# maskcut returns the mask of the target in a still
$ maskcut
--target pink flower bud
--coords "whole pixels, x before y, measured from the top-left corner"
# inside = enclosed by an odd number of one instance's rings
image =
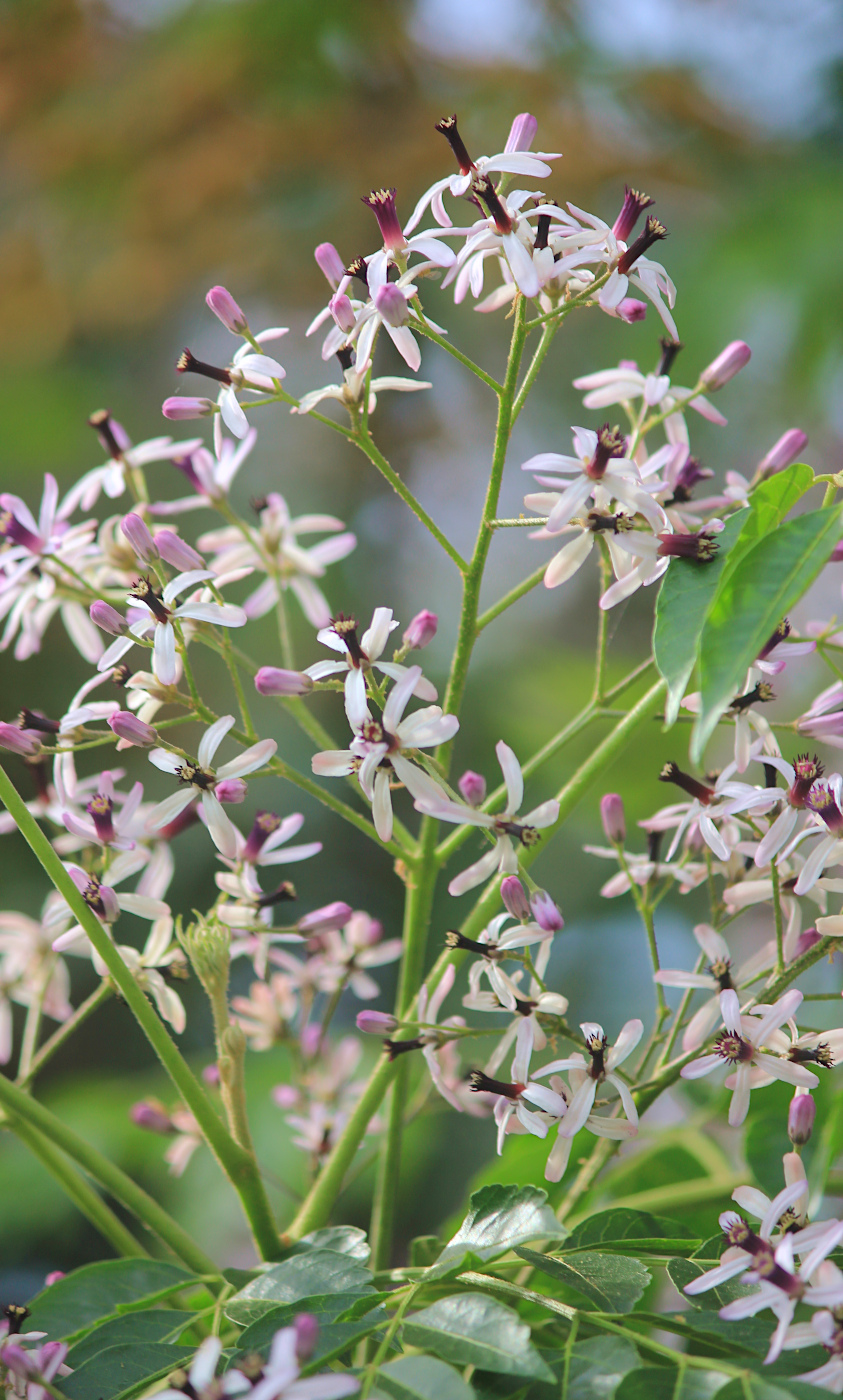
[[[458,788],[465,802],[470,806],[477,807],[484,801],[486,794],[486,781],[483,776],[471,770],[466,770],[458,781]]]
[[[172,421],[184,421],[212,415],[216,410],[216,404],[208,398],[175,396],[166,399],[162,407],[163,416]]]
[[[701,381],[711,392],[720,389],[744,368],[751,358],[751,348],[744,342],[739,340],[730,343],[706,368],[700,376]]]
[[[793,960],[795,960],[807,952],[821,940],[821,936],[817,929],[813,927],[805,930],[800,934],[795,946],[793,956]]]
[[[219,1085],[220,1081],[220,1075],[219,1066],[215,1063],[211,1063],[202,1069],[201,1076],[203,1082],[213,1086]]]
[[[403,635],[403,641],[410,649],[421,649],[428,645],[436,635],[438,624],[438,616],[426,609],[419,612],[411,621]]]
[[[89,607],[89,616],[96,626],[111,635],[118,636],[125,635],[128,631],[128,624],[119,612],[104,600],[97,600]]]
[[[796,1146],[804,1146],[811,1138],[816,1112],[816,1105],[810,1093],[797,1088],[789,1106],[787,1129],[789,1139]]]
[[[247,791],[247,783],[241,778],[228,778],[216,783],[215,794],[219,802],[229,804],[239,804],[244,801]]]
[[[272,1097],[275,1103],[280,1107],[285,1109],[293,1107],[299,1100],[299,1091],[292,1085],[278,1085],[272,1091]]]
[[[48,1274],[45,1279],[45,1286],[50,1286],[59,1281],[65,1277],[64,1271],[56,1270]]]
[[[561,931],[564,927],[564,920],[558,906],[546,891],[536,890],[530,895],[530,907],[534,920],[543,931],[553,933]]]
[[[624,298],[614,309],[615,315],[624,322],[630,324],[645,320],[647,312],[647,304],[634,298]]]
[[[353,913],[352,907],[342,901],[336,901],[311,912],[300,919],[296,926],[299,932],[315,934],[341,929],[347,924]]]
[[[123,518],[121,525],[122,532],[131,545],[135,553],[142,562],[147,563],[151,562],[159,557],[158,551],[150,531],[141,516],[133,512]]]
[[[209,308],[232,333],[240,335],[248,328],[248,322],[243,312],[225,287],[215,286],[209,290],[206,296],[206,303]]]
[[[501,884],[500,893],[505,907],[512,916],[522,922],[528,921],[530,917],[530,906],[523,886],[518,876],[506,876]]]
[[[301,672],[266,666],[257,671],[254,682],[256,690],[262,695],[271,696],[302,696],[312,691],[314,683],[311,677]]]
[[[400,289],[395,284],[387,283],[378,289],[374,299],[376,310],[387,324],[395,328],[403,327],[409,322],[410,316],[407,300]]]
[[[395,1017],[387,1013],[370,1010],[362,1010],[356,1017],[357,1029],[364,1033],[381,1035],[390,1034],[398,1027],[399,1023]]]
[[[300,1041],[302,1052],[305,1058],[311,1058],[319,1051],[322,1040],[322,1035],[321,1026],[317,1024],[309,1024],[301,1031]]]
[[[293,1324],[296,1336],[295,1354],[299,1364],[304,1364],[312,1355],[316,1347],[319,1331],[319,1325],[315,1315],[308,1313],[296,1314]]]
[[[345,274],[345,268],[338,252],[332,243],[326,242],[317,246],[314,255],[317,264],[332,287],[336,288]]]
[[[205,562],[201,555],[177,535],[175,531],[168,529],[163,529],[156,532],[154,539],[154,543],[161,557],[169,564],[181,572],[205,568]]]
[[[765,476],[770,475],[784,468],[800,456],[808,441],[808,435],[801,430],[795,428],[786,431],[776,442],[759,464],[757,471],[758,476]]]
[[[606,837],[612,844],[623,845],[626,833],[624,808],[622,798],[617,794],[606,794],[601,798],[600,805],[601,819]]]
[[[38,754],[41,748],[41,741],[37,732],[22,729],[16,725],[5,723],[0,723],[0,748],[25,757],[32,757]]]
[[[159,741],[156,729],[141,720],[133,713],[128,711],[119,711],[108,717],[107,724],[120,739],[129,744],[142,747],[151,747]]]
[[[347,334],[354,330],[355,324],[355,314],[350,298],[344,293],[336,293],[330,300],[329,307],[332,316],[338,328]]]
[[[538,123],[536,118],[528,113],[523,113],[516,116],[512,123],[505,147],[505,153],[523,152],[529,151],[536,134]]]
[[[174,1130],[172,1120],[161,1105],[151,1100],[143,1100],[132,1105],[129,1114],[131,1121],[138,1127],[165,1135],[169,1134]]]

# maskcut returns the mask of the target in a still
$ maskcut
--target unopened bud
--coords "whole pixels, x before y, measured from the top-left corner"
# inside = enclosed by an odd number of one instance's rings
[[[745,342],[738,340],[730,343],[706,368],[699,377],[701,381],[711,392],[720,389],[744,368],[751,358],[751,349]]]
[[[240,335],[248,328],[248,322],[242,310],[224,286],[215,286],[209,290],[206,296],[206,303],[209,308],[232,333]]]
[[[530,917],[530,906],[523,886],[518,876],[507,876],[502,881],[500,891],[502,900],[508,912],[522,923],[528,921]]]
[[[796,1146],[804,1146],[811,1138],[816,1112],[816,1105],[810,1093],[802,1090],[797,1089],[789,1105],[787,1130],[790,1141]]]
[[[45,1279],[45,1286],[49,1287],[65,1277],[64,1271],[60,1270],[49,1272]]]
[[[217,783],[214,790],[217,798],[221,803],[232,804],[239,804],[244,801],[247,791],[247,783],[241,778],[227,778]]]
[[[425,647],[432,641],[436,634],[438,625],[438,616],[426,609],[421,611],[413,618],[403,634],[403,642],[411,649],[421,649]]]
[[[142,721],[134,713],[127,711],[118,711],[108,717],[107,723],[114,733],[124,742],[135,746],[150,747],[158,742],[158,736],[155,728]]]
[[[275,1087],[272,1091],[272,1097],[275,1103],[280,1107],[285,1109],[290,1108],[297,1104],[299,1100],[299,1092],[292,1084],[283,1084]]]
[[[314,256],[318,266],[331,285],[336,289],[345,274],[345,266],[336,248],[328,241],[317,246],[314,252]]]
[[[205,562],[201,555],[177,535],[175,531],[167,529],[163,529],[156,532],[154,539],[154,543],[162,559],[181,572],[205,568]]]
[[[387,1013],[370,1010],[363,1010],[357,1014],[356,1021],[357,1029],[364,1033],[381,1035],[390,1034],[398,1027],[399,1023],[395,1017]]]
[[[128,624],[122,615],[108,603],[102,600],[97,600],[90,605],[89,616],[96,626],[111,635],[118,636],[125,635],[128,631]]]
[[[387,283],[378,289],[374,299],[377,312],[387,324],[395,328],[403,327],[409,322],[410,316],[407,300],[400,289],[395,284]]]
[[[122,532],[131,545],[137,557],[145,563],[149,563],[158,558],[159,554],[151,533],[142,517],[133,511],[122,519],[121,524]]]
[[[793,958],[793,962],[807,952],[819,942],[822,936],[817,928],[813,927],[801,932],[794,947]]]
[[[311,677],[302,672],[266,666],[257,671],[254,681],[256,690],[262,695],[271,696],[302,696],[312,691],[314,683]]]
[[[558,906],[548,893],[542,890],[535,890],[530,897],[530,906],[532,914],[534,920],[543,931],[554,933],[560,931],[564,928],[564,920]]]
[[[37,733],[22,729],[15,725],[7,723],[0,723],[0,748],[25,757],[33,757],[41,751],[41,741]]]
[[[296,1336],[295,1354],[298,1362],[303,1365],[312,1355],[316,1347],[319,1331],[319,1326],[316,1316],[310,1313],[296,1314],[293,1324]]]
[[[757,476],[767,476],[781,470],[800,456],[808,442],[808,435],[801,430],[794,428],[785,432],[776,442],[759,464],[757,471]]]
[[[329,308],[332,316],[338,328],[347,334],[354,330],[355,324],[355,314],[350,298],[344,293],[336,293],[329,302]]]
[[[162,415],[170,421],[184,421],[213,415],[216,410],[216,404],[208,398],[181,396],[174,396],[165,400],[162,406]]]
[[[625,323],[630,324],[645,320],[647,312],[647,306],[645,302],[632,298],[623,298],[619,304],[614,308],[614,314]]]
[[[529,151],[536,134],[538,125],[536,117],[528,113],[521,113],[514,118],[505,147],[505,153]]]
[[[138,1127],[165,1135],[170,1134],[173,1130],[172,1120],[169,1115],[160,1104],[151,1100],[143,1100],[132,1105],[129,1115],[132,1122]]]
[[[610,793],[603,796],[600,802],[601,819],[606,837],[612,844],[623,845],[626,833],[624,808],[622,798],[617,794]]]
[[[471,770],[466,770],[458,781],[458,788],[465,802],[470,806],[477,807],[484,801],[486,794],[486,782],[483,776]]]
[[[352,907],[342,901],[335,901],[304,916],[298,921],[296,926],[299,932],[304,933],[317,934],[341,929],[347,924],[353,913]]]

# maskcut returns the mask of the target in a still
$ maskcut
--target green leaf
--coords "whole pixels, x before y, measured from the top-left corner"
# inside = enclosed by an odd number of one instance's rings
[[[471,1196],[468,1214],[456,1234],[444,1248],[438,1259],[427,1271],[427,1278],[436,1278],[454,1270],[484,1263],[509,1251],[519,1244],[538,1240],[563,1238],[567,1232],[560,1224],[547,1202],[547,1192],[535,1186],[491,1185],[483,1187]]]
[[[755,1362],[762,1362],[767,1353],[773,1329],[773,1320],[767,1315],[739,1320],[722,1319],[717,1312],[689,1310],[678,1317],[669,1320],[669,1329],[678,1319],[682,1329],[680,1335],[686,1335],[708,1346],[714,1344],[723,1348],[730,1360],[744,1354]],[[773,1365],[770,1373],[783,1376],[790,1372],[794,1374],[818,1368],[828,1359],[822,1347],[818,1345],[794,1351],[785,1351]]]
[[[238,1337],[238,1355],[256,1351],[266,1353],[277,1330],[293,1324],[297,1314],[304,1312],[312,1313],[317,1319],[319,1329],[315,1351],[308,1361],[305,1371],[324,1364],[338,1356],[386,1320],[389,1316],[380,1302],[381,1294],[371,1293],[344,1293],[302,1298],[290,1304],[272,1307],[266,1311]],[[358,1308],[363,1315],[357,1316]]]
[[[404,1322],[403,1331],[404,1341],[461,1366],[472,1364],[479,1369],[553,1382],[553,1374],[530,1341],[530,1329],[512,1309],[495,1300],[478,1293],[465,1292],[444,1298]]]
[[[744,1378],[730,1381],[718,1394],[717,1400],[792,1400],[795,1396],[802,1400],[815,1400],[823,1392],[810,1384],[793,1380],[789,1378],[776,1378],[775,1382],[754,1374],[747,1373]]]
[[[737,542],[731,550],[721,574],[722,584],[731,575],[743,557],[757,542],[777,529],[792,508],[814,484],[813,468],[803,463],[797,463],[759,484],[752,492],[749,509],[741,512],[735,518],[743,523]]]
[[[92,1357],[110,1347],[126,1344],[159,1343],[171,1339],[175,1340],[197,1315],[192,1312],[164,1309],[135,1311],[112,1319],[97,1326],[72,1347],[67,1356],[67,1364],[75,1370]]]
[[[615,1254],[580,1252],[563,1258],[543,1255],[524,1248],[517,1248],[515,1252],[528,1263],[548,1276],[559,1281],[596,1304],[599,1310],[609,1312],[629,1312],[641,1297],[652,1278],[648,1270],[637,1259]]]
[[[685,1367],[683,1371],[678,1371],[672,1367],[645,1367],[632,1371],[626,1375],[615,1393],[616,1400],[709,1400],[716,1395],[720,1396],[723,1386],[729,1382],[729,1375],[716,1370],[716,1363],[712,1363],[712,1370]]]
[[[728,1281],[703,1293],[689,1296],[683,1293],[684,1287],[694,1279],[710,1270],[693,1259],[672,1259],[667,1266],[667,1271],[676,1288],[691,1305],[704,1311],[717,1311],[729,1302],[753,1292],[754,1288],[741,1283],[740,1278]]]
[[[68,1376],[60,1379],[61,1392],[71,1400],[113,1400],[124,1393],[180,1367],[188,1359],[195,1355],[196,1347],[169,1346],[161,1344],[115,1345],[97,1354]]]
[[[196,1281],[195,1275],[170,1262],[140,1259],[120,1259],[86,1265],[46,1288],[29,1303],[31,1315],[28,1325],[31,1329],[46,1332],[51,1339],[71,1337],[88,1328],[97,1321],[115,1314],[121,1305],[131,1304],[191,1285]]]
[[[237,1324],[247,1326],[256,1321],[272,1308],[306,1298],[335,1293],[362,1293],[372,1288],[372,1274],[359,1261],[348,1255],[325,1249],[312,1249],[305,1253],[293,1256],[263,1273],[230,1299],[225,1306],[226,1315]]]
[[[437,1358],[421,1355],[401,1357],[380,1367],[377,1373],[376,1384],[395,1400],[473,1400],[473,1389],[457,1371]]]
[[[673,560],[662,582],[656,601],[653,650],[657,668],[668,684],[665,718],[665,729],[674,724],[697,658],[697,648],[705,614],[716,593],[725,567],[743,527],[743,513],[738,513],[725,521],[724,530],[717,536],[719,551],[707,562],[679,559]]]
[[[622,1207],[601,1212],[589,1217],[578,1225],[559,1248],[559,1252],[567,1254],[573,1250],[615,1247],[619,1249],[628,1242],[630,1253],[634,1254],[646,1244],[650,1246],[651,1252],[669,1252],[668,1246],[675,1241],[685,1241],[696,1246],[699,1242],[685,1226],[677,1221],[628,1208]]]
[[[757,542],[720,587],[705,620],[700,646],[701,710],[692,738],[691,755],[699,763],[710,735],[744,679],[746,671],[789,610],[799,601],[827,562],[832,549],[840,538],[842,506],[809,513],[787,522]]]
[[[600,1336],[576,1343],[571,1352],[568,1374],[568,1387],[565,1400],[612,1400],[623,1377],[641,1364],[635,1345],[623,1338],[614,1336]]]
[[[413,1238],[409,1246],[409,1263],[411,1267],[426,1268],[435,1262],[444,1247],[440,1239],[435,1235],[424,1235]]]
[[[356,1259],[363,1263],[369,1261],[370,1249],[365,1231],[356,1227],[346,1226],[333,1226],[320,1229],[304,1236],[291,1248],[290,1257],[316,1249],[333,1251]]]

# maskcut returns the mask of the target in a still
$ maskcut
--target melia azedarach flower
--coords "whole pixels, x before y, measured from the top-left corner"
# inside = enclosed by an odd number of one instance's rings
[[[253,333],[247,298],[214,285],[205,306],[236,344],[215,363],[184,350],[176,373],[210,380],[209,396],[172,395],[163,416],[199,424],[198,437],[133,443],[107,409],[89,416],[103,450],[73,484],[46,473],[40,504],[0,493],[0,651],[53,661],[53,699],[28,692],[0,716],[0,836],[20,829],[56,888],[34,886],[0,916],[0,1114],[119,1252],[97,1316],[91,1273],[49,1276],[32,1309],[13,1303],[0,1316],[0,1391],[25,1400],[126,1388],[123,1360],[95,1350],[117,1305],[131,1390],[193,1400],[320,1400],[474,1390],[494,1358],[530,1380],[613,1390],[621,1351],[633,1390],[642,1367],[678,1394],[694,1370],[702,1391],[762,1391],[758,1367],[805,1348],[774,1380],[843,1395],[843,1222],[830,1215],[838,1183],[834,1098],[843,1048],[836,955],[843,946],[843,780],[834,769],[843,718],[839,622],[824,613],[843,559],[836,464],[806,467],[801,428],[743,446],[739,463],[697,455],[699,419],[724,431],[751,347],[734,339],[707,364],[678,340],[674,283],[653,252],[667,235],[648,195],[627,185],[597,214],[569,202],[558,153],[539,150],[537,119],[524,112],[487,142],[449,115],[435,125],[430,187],[419,197],[399,171],[371,171],[361,245],[314,249],[330,298],[308,326],[334,370],[305,379],[306,355],[273,358],[281,326]],[[203,1187],[190,1213],[214,1257],[41,1103],[39,1076],[84,1022],[106,1038],[134,1013],[174,1086],[131,1106],[128,1131],[157,1134],[172,1175],[186,1175],[207,1145],[241,1205],[253,1243]],[[388,436],[404,448],[396,466],[374,411],[382,390],[442,392],[445,413],[470,403],[447,376],[473,375],[498,404],[497,430],[471,556],[432,519],[398,413]],[[440,576],[416,538],[369,510],[356,477],[352,510],[284,451],[255,470],[257,429],[273,413],[307,438],[329,424],[334,441],[380,472],[447,558]],[[689,1300],[737,1282],[715,1342],[671,1356],[647,1311],[616,1312],[630,1274],[611,1263],[620,1244],[656,1273],[677,1254]],[[396,1255],[392,1238],[413,1158],[456,1199],[495,1145],[511,1184],[484,1187],[438,1268],[425,1240]],[[561,1270],[586,1292],[577,1324],[570,1298],[526,1348],[540,1311],[512,1268],[511,1243],[545,1247],[575,1226],[545,1280],[552,1296]],[[595,603],[596,665],[588,687],[567,628],[531,620],[529,593],[539,583],[576,592],[578,637]],[[602,368],[546,353],[573,310],[600,310],[617,345]],[[583,427],[552,414],[543,427],[520,416],[537,375],[582,393]],[[731,1208],[719,1215],[725,1248],[685,1258],[700,1229],[700,1189],[714,1197],[742,1161]],[[481,345],[511,328],[510,354],[476,366],[457,341],[463,302],[486,317]],[[611,862],[612,928],[586,905],[592,855]],[[341,1221],[349,1187],[358,1212],[372,1183],[373,1244]],[[476,895],[460,927],[446,927],[442,889]],[[690,899],[691,958],[678,956],[676,895]],[[815,613],[798,631],[800,580],[820,573]],[[491,731],[503,781],[495,791],[477,769]],[[388,554],[402,608],[375,606]],[[516,580],[490,581],[505,526]],[[655,313],[666,328],[651,356],[634,324]],[[414,1205],[420,1230],[439,1230],[432,1188]],[[702,1176],[670,1175],[675,1144],[697,1158]],[[535,479],[521,516],[507,516],[525,470]],[[248,1113],[256,1092],[274,1105],[254,1135]],[[657,596],[653,653],[634,652]],[[58,615],[77,654],[49,653]],[[703,1336],[668,1307],[657,1328]],[[523,529],[552,553],[535,573]],[[647,1028],[634,1003],[649,984],[656,1008]],[[270,1078],[251,1083],[250,1054],[264,1053]],[[682,800],[659,809],[659,781],[680,787]],[[574,810],[582,837],[552,845]],[[198,1073],[180,1057],[188,1018]],[[756,1319],[732,1349],[728,1323]],[[486,411],[471,402],[472,432],[482,434]],[[613,1331],[610,1359],[590,1320]],[[566,1185],[543,1203],[536,1180]]]

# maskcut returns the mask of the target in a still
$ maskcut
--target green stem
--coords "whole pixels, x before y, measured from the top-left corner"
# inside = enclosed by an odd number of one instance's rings
[[[255,1159],[234,1141],[221,1121],[201,1085],[189,1067],[105,930],[77,888],[49,841],[32,816],[2,767],[0,767],[0,798],[53,884],[62,896],[88,937],[186,1105],[196,1119],[200,1129],[226,1175],[237,1192],[263,1259],[277,1257],[280,1250],[278,1234]]]
[[[477,618],[476,629],[479,633],[494,620],[537,586],[542,581],[548,565],[544,563],[520,583],[512,588],[494,604]]]
[[[218,1274],[217,1266],[201,1250],[182,1227],[124,1172],[84,1139],[67,1126],[50,1111],[5,1077],[0,1076],[0,1102],[13,1120],[23,1122],[36,1131],[54,1147],[67,1155],[152,1231],[190,1268],[202,1274]]]
[[[784,940],[779,873],[775,856],[771,862],[771,878],[775,921],[776,947],[777,952],[776,961],[776,972],[779,976],[784,970]]]
[[[453,562],[462,574],[468,567],[466,562],[426,511],[398,474],[379,450],[366,430],[361,430],[350,438],[378,470]]]
[[[22,1087],[28,1086],[44,1066],[88,1017],[112,995],[112,988],[107,980],[101,982],[98,986],[73,1013],[43,1044],[34,1056],[25,1072],[22,1068],[17,1081]]]
[[[468,357],[460,351],[449,341],[437,332],[422,318],[412,321],[412,329],[417,333],[423,335],[444,350],[490,388],[497,394],[502,393],[502,386],[490,375]]]
[[[528,396],[531,391],[552,342],[561,325],[561,321],[546,323],[542,328],[540,338],[532,357],[531,361],[514,401],[512,415],[513,424],[522,410]]]

